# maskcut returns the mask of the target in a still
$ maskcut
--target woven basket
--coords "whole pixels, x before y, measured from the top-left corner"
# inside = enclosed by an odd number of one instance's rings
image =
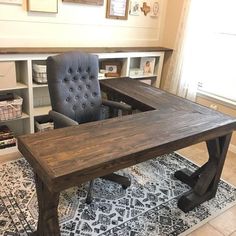
[[[20,96],[14,95],[14,99],[13,100],[1,101],[0,102],[0,121],[12,120],[13,119],[20,118],[22,115],[22,106],[23,100]]]
[[[46,65],[43,65],[33,64],[33,80],[37,83],[43,84],[47,83],[47,76],[46,69]]]

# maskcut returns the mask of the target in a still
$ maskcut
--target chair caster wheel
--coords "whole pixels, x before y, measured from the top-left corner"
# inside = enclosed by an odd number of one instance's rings
[[[122,185],[122,188],[125,190],[130,186]]]
[[[85,204],[91,204],[92,203],[92,199],[90,198],[86,198],[85,202],[87,203]]]

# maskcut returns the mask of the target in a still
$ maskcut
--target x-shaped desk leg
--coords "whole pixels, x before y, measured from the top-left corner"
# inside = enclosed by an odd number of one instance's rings
[[[194,172],[190,172],[189,170],[185,169],[175,172],[175,177],[193,188],[181,196],[178,202],[178,207],[185,212],[187,212],[191,210],[205,201],[210,199],[215,196],[222,171],[232,133],[230,134],[207,141],[206,142],[209,155],[209,159],[208,162]]]

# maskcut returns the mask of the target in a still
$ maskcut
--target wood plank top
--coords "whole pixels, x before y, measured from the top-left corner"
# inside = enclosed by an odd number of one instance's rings
[[[163,112],[169,112],[170,114],[182,110],[192,112],[198,112],[210,114],[217,112],[213,110],[200,105],[193,102],[167,92],[149,85],[141,82],[137,80],[125,77],[118,79],[110,79],[100,80],[100,85],[102,90],[106,92],[110,93],[115,96],[116,95],[123,98],[121,99],[127,103],[132,105],[132,107],[139,109],[143,111],[150,110],[157,110]]]
[[[90,53],[105,53],[126,52],[145,52],[164,51],[172,51],[173,49],[162,47],[46,47],[42,48],[38,47],[19,47],[1,48],[0,46],[0,54],[31,54],[52,53],[62,53],[70,51],[78,51]]]
[[[39,133],[24,135],[18,138],[18,145],[19,149],[47,185],[51,191],[60,191],[64,189],[92,179],[144,161],[157,156],[206,140],[221,136],[229,133],[236,129],[236,119],[226,115],[156,89],[153,90],[150,86],[141,86],[142,90],[136,92],[145,95],[148,87],[152,91],[148,100],[144,100],[149,106],[153,106],[159,109],[131,115],[70,127]],[[128,88],[123,90],[128,93]],[[122,84],[122,80],[116,79]],[[133,87],[129,87],[131,92]],[[166,109],[163,108],[165,103]],[[156,95],[152,92],[156,91]]]

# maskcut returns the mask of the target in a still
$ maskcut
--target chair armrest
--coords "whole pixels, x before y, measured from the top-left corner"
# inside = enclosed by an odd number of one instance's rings
[[[52,110],[48,112],[50,113],[49,114],[52,119],[53,119],[54,123],[54,127],[55,129],[57,128],[61,128],[69,126],[73,126],[78,125],[78,122],[77,122],[66,116],[58,112]]]
[[[131,113],[132,111],[132,107],[130,105],[122,103],[109,100],[102,99],[102,105],[108,106],[112,108],[120,109],[124,111],[127,111]]]

